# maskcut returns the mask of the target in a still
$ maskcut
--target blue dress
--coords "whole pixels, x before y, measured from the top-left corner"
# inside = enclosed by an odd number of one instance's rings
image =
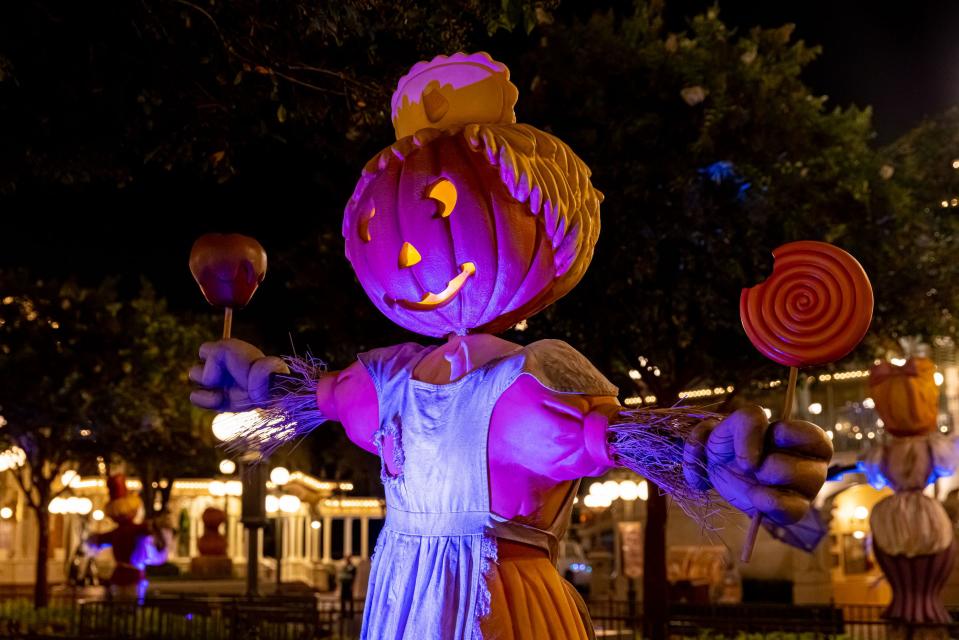
[[[515,367],[497,366],[497,359],[453,382],[441,386],[412,379],[413,367],[431,350],[412,343],[374,351],[360,356],[375,385],[379,402],[380,428],[374,439],[382,454],[382,439],[393,436],[396,468],[403,470],[394,477],[383,463],[382,476],[386,490],[387,514],[385,526],[378,538],[373,558],[361,638],[375,640],[439,638],[454,640],[480,639],[479,621],[488,611],[488,595],[483,574],[496,555],[495,539],[488,533],[492,529],[486,447],[489,422],[496,400],[512,381]]]
[[[358,355],[376,387],[380,423],[374,439],[382,459],[384,439],[392,438],[394,476],[383,462],[380,473],[385,487],[387,510],[386,521],[375,547],[361,633],[363,640],[433,639],[452,640],[481,640],[480,620],[489,612],[489,593],[484,576],[496,558],[496,537],[512,539],[553,551],[568,525],[575,486],[552,526],[543,530],[509,521],[491,513],[487,444],[492,411],[503,392],[522,374],[529,373],[556,391],[615,395],[616,391],[576,350],[558,341],[544,341],[491,361],[449,384],[434,384],[412,379],[414,367],[435,348],[409,343],[376,350]]]

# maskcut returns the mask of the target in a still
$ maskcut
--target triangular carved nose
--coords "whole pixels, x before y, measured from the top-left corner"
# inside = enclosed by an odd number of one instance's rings
[[[404,242],[399,253],[399,268],[405,268],[410,267],[420,262],[421,260],[421,255],[413,245],[408,242]]]

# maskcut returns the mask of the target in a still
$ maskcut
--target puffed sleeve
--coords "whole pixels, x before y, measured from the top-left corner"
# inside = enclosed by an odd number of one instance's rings
[[[886,486],[892,486],[896,491],[922,489],[939,477],[945,477],[953,474],[959,464],[959,452],[954,439],[935,433],[923,436],[903,437],[893,437],[881,446],[874,447],[865,453],[859,463],[860,467],[866,474],[868,482],[875,488],[880,489]]]
[[[873,446],[864,453],[858,463],[859,469],[866,475],[867,481],[874,489],[880,490],[887,486],[888,482],[881,469],[884,451],[884,446]]]
[[[959,449],[955,438],[949,437],[934,433],[929,436],[929,442],[934,474],[938,477],[947,477],[953,475],[959,465]]]
[[[353,443],[372,453],[377,453],[373,440],[373,435],[378,427],[378,397],[374,383],[367,369],[360,362],[356,362],[345,369],[320,380],[317,386],[317,404],[322,413],[341,422],[348,437]]]
[[[557,481],[562,481],[603,474],[614,466],[607,450],[606,435],[607,415],[620,410],[616,400],[617,389],[581,354],[564,342],[553,340],[544,340],[526,347],[520,355],[522,365],[496,403],[491,422],[489,449],[491,456],[496,456],[498,462],[519,466],[537,475]]]
[[[422,355],[424,347],[414,343],[404,343],[358,354],[357,362],[337,374],[332,395],[336,413],[350,440],[362,448],[374,454],[378,453],[374,440],[374,435],[379,427],[380,416],[389,415],[389,408],[383,404],[395,395],[394,389],[408,378],[411,364]]]
[[[394,388],[404,380],[410,365],[422,352],[424,348],[414,343],[405,343],[358,354],[356,362],[341,371],[319,377],[316,386],[316,404],[319,411],[325,418],[341,422],[349,439],[362,448],[374,454],[378,453],[374,440],[374,435],[379,427],[379,416],[385,414],[381,405],[383,398],[389,398]]]

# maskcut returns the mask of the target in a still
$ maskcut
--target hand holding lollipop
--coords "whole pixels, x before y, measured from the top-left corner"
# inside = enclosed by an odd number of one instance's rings
[[[790,420],[799,367],[829,363],[844,357],[859,344],[871,323],[873,307],[872,288],[866,273],[856,259],[846,252],[831,244],[812,241],[798,241],[781,246],[773,252],[775,260],[772,276],[764,282],[742,292],[740,307],[741,320],[748,337],[755,347],[767,357],[790,368],[782,420]],[[762,516],[757,513],[753,518],[742,552],[742,561],[749,562]]]

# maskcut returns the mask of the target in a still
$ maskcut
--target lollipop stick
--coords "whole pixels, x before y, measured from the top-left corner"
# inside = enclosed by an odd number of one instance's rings
[[[791,418],[794,404],[795,391],[798,375],[798,367],[790,367],[789,379],[788,380],[786,392],[785,402],[781,416],[781,421],[787,421]]]
[[[231,336],[233,315],[233,311],[232,307],[224,307],[224,315],[223,332],[222,339],[229,339]]]
[[[749,562],[751,558],[752,552],[762,520],[762,514],[756,513],[753,517],[745,540],[741,555],[741,561],[745,563]],[[781,416],[781,421],[786,421],[791,418],[794,401],[795,392],[795,388],[798,376],[798,367],[790,367],[790,370],[786,393],[785,402]]]

